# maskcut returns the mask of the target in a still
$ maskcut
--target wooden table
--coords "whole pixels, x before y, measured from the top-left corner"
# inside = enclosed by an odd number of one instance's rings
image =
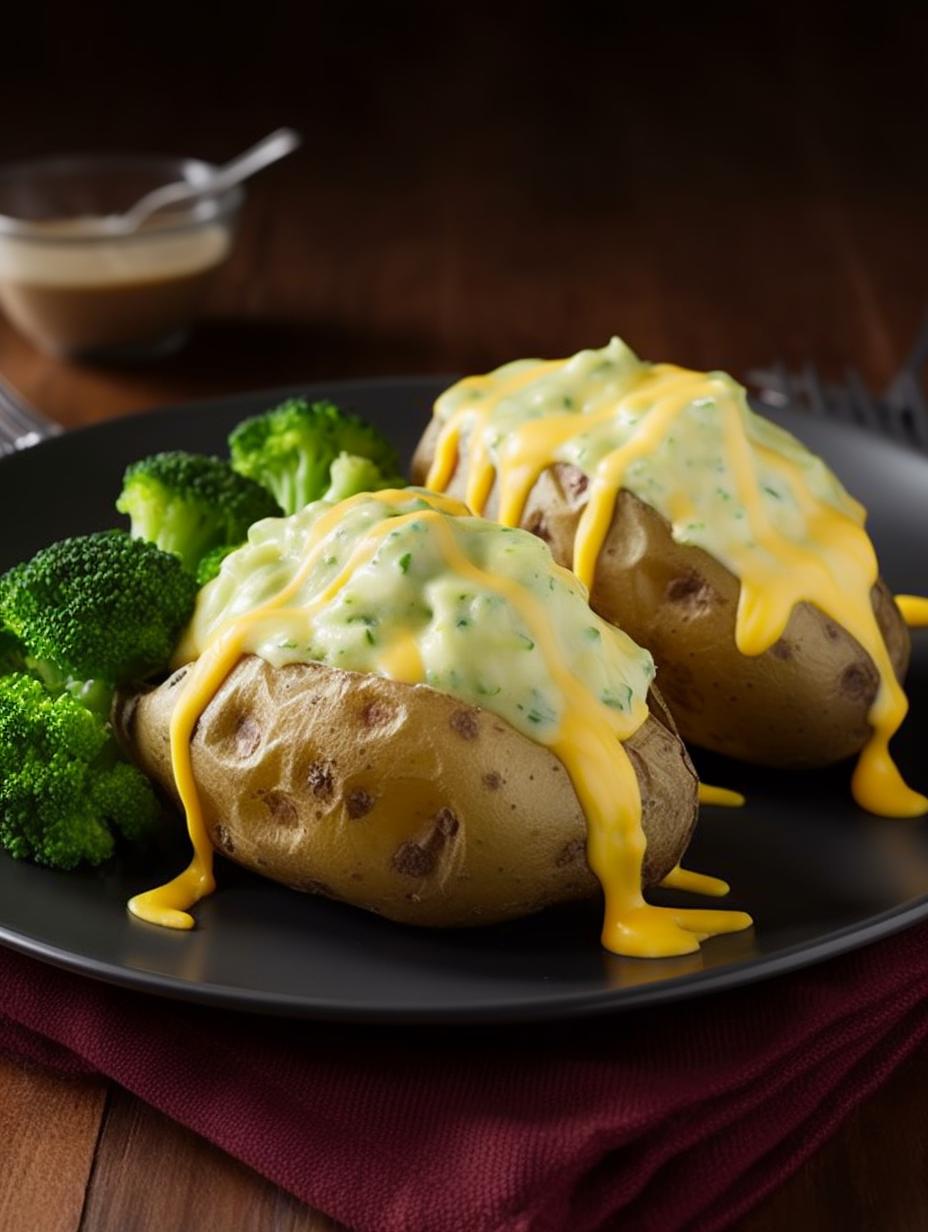
[[[837,23],[786,5],[761,29],[745,17],[715,23],[704,13],[672,26],[626,14],[609,30],[598,21],[563,23],[538,11],[532,29],[467,10],[440,23],[433,7],[408,22],[367,21],[308,4],[300,21],[271,38],[231,19],[223,55],[199,60],[150,30],[131,56],[116,53],[125,31],[95,30],[99,88],[89,90],[87,63],[65,108],[71,42],[89,47],[86,12],[64,11],[46,68],[62,88],[33,90],[34,61],[14,56],[1,89],[31,97],[28,115],[2,133],[5,156],[89,146],[186,149],[219,159],[275,123],[296,122],[308,136],[305,154],[272,171],[254,190],[239,245],[210,302],[208,318],[186,351],[159,364],[116,370],[56,363],[0,327],[0,372],[41,408],[70,427],[172,400],[345,375],[479,369],[524,354],[562,354],[620,333],[648,357],[741,372],[779,357],[797,365],[809,357],[834,376],[850,362],[875,384],[886,380],[905,352],[928,300],[928,245],[924,243],[928,162],[922,157],[925,18],[906,23],[883,5],[858,28],[846,11]],[[194,1194],[206,1195],[213,1229],[323,1229],[334,1225],[132,1098],[103,1082],[66,1080],[0,1059],[0,1228],[44,1232],[184,1232],[194,1226]],[[788,1185],[741,1224],[741,1232],[869,1227],[898,1232],[928,1226],[928,1054],[914,1057]],[[193,46],[213,19],[189,14]]]

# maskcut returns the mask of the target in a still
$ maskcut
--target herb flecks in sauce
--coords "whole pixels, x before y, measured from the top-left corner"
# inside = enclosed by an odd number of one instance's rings
[[[873,610],[870,593],[879,576],[876,555],[864,527],[865,513],[823,462],[787,432],[750,410],[743,387],[722,372],[701,373],[642,361],[616,337],[605,348],[554,361],[520,360],[451,387],[436,401],[435,414],[441,426],[427,484],[439,492],[448,486],[464,450],[467,505],[479,514],[497,483],[501,523],[518,526],[531,489],[544,470],[558,462],[576,465],[588,478],[587,499],[576,532],[572,565],[579,578],[590,588],[620,490],[627,489],[665,516],[677,542],[706,550],[741,580],[735,641],[746,656],[764,653],[779,640],[797,602],[809,602],[845,628],[870,655],[881,682],[868,717],[873,731],[861,754],[851,785],[857,802],[874,813],[914,817],[928,811],[928,799],[906,787],[889,754],[889,743],[908,710]]]

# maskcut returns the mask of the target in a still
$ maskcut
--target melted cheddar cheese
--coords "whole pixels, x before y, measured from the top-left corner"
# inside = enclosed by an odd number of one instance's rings
[[[699,787],[699,800],[702,804],[733,808],[743,807],[746,801],[744,795],[739,792],[724,787],[714,786],[700,782]]]
[[[196,721],[240,657],[254,653],[275,664],[310,660],[430,687],[495,712],[529,738],[551,749],[566,768],[588,822],[588,859],[606,894],[603,944],[620,954],[651,957],[692,952],[706,936],[748,928],[751,918],[739,912],[667,908],[646,904],[640,887],[645,844],[637,779],[623,744],[647,719],[647,693],[655,671],[649,654],[589,609],[583,587],[552,559],[546,545],[532,535],[472,517],[465,507],[443,496],[410,489],[354,497],[335,506],[320,501],[290,518],[268,520],[253,527],[246,546],[225,559],[219,576],[201,592],[197,610],[178,653],[178,664],[190,664],[171,722],[171,748],[175,779],[186,813],[194,855],[189,867],[170,883],[133,899],[129,909],[142,919],[174,928],[191,928],[190,908],[213,888],[212,850],[192,771],[190,743]],[[728,888],[718,880],[676,870],[666,884],[714,895]]]
[[[909,595],[896,595],[896,602],[908,627],[913,628],[919,628],[928,627],[928,598]]]
[[[675,541],[709,551],[741,581],[735,644],[745,656],[762,654],[779,639],[797,602],[808,601],[846,629],[870,656],[879,674],[879,688],[868,717],[873,732],[859,758],[852,782],[854,797],[866,810],[886,816],[917,816],[928,810],[928,799],[907,787],[890,757],[889,742],[907,713],[907,699],[897,680],[870,601],[879,567],[865,524],[865,512],[821,461],[789,434],[750,410],[744,389],[723,372],[699,373],[671,365],[644,363],[618,338],[605,347],[558,361],[523,360],[457,383],[438,399],[434,412],[441,426],[426,486],[442,492],[464,456],[467,503],[476,514],[483,512],[495,483],[498,487],[500,523],[517,527],[532,487],[545,469],[558,461],[575,465],[589,478],[588,498],[574,540],[573,570],[586,587],[591,589],[600,551],[610,527],[619,491],[625,487],[668,519]],[[910,623],[928,618],[925,609],[906,599]]]

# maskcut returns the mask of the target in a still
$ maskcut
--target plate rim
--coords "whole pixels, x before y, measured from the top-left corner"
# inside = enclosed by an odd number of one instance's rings
[[[0,945],[49,965],[108,984],[148,995],[251,1014],[369,1025],[519,1025],[528,1021],[549,1022],[616,1014],[732,990],[803,969],[868,946],[928,919],[927,894],[857,922],[768,954],[761,954],[723,966],[688,972],[662,980],[615,988],[531,996],[508,1002],[430,1005],[350,1004],[305,994],[271,993],[210,981],[188,980],[89,957],[0,924]],[[439,390],[457,379],[457,375],[437,372],[294,382],[268,389],[257,388],[128,411],[45,438],[27,450],[0,457],[0,475],[25,454],[32,456],[65,447],[76,436],[106,435],[116,427],[192,411],[223,410],[239,402],[266,401],[270,405],[289,396],[348,396],[352,390],[372,391],[393,388]],[[896,442],[851,423],[831,419],[829,425],[839,436],[850,437],[911,462],[911,453]],[[789,419],[802,413],[786,406]]]
[[[261,993],[226,984],[184,980],[85,957],[0,925],[0,945],[49,965],[110,985],[172,1000],[266,1016],[363,1025],[435,1025],[456,1026],[483,1025],[515,1026],[530,1022],[550,1022],[615,1014],[706,996],[763,982],[868,947],[928,919],[928,893],[870,918],[865,925],[852,924],[822,936],[814,943],[801,942],[777,952],[706,970],[685,973],[668,979],[613,989],[525,998],[519,1001],[466,1006],[453,1003],[437,1006],[353,1005],[301,995]]]

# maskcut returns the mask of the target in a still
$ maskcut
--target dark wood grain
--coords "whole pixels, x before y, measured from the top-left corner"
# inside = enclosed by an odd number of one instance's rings
[[[65,15],[53,65],[64,81],[53,99],[33,90],[34,123],[7,126],[0,143],[11,155],[46,149],[49,142],[109,147],[178,148],[222,158],[262,129],[287,118],[305,130],[306,149],[256,183],[238,250],[210,302],[210,318],[186,353],[159,364],[116,372],[49,362],[7,334],[0,341],[0,368],[31,397],[71,425],[172,398],[353,373],[474,369],[517,355],[567,352],[621,332],[647,356],[739,370],[780,356],[796,364],[810,357],[835,373],[850,361],[875,383],[888,379],[921,319],[928,285],[928,247],[922,242],[928,163],[918,155],[926,108],[922,56],[928,21],[882,6],[861,19],[786,4],[763,26],[746,18],[666,20],[624,16],[613,25],[536,19],[532,29],[469,9],[449,17],[446,30],[430,15],[392,29],[386,21],[358,30],[331,5],[268,44],[229,22],[227,60],[243,62],[234,74],[214,55],[189,74],[186,60],[156,107],[138,93],[168,50],[156,31],[141,61],[117,54],[124,31],[100,30],[95,45],[108,85],[60,107],[69,72],[67,34],[86,47],[83,10]],[[0,96],[34,81],[17,61],[0,82]],[[247,106],[234,97],[247,84]]]
[[[478,369],[524,354],[562,354],[620,332],[647,357],[741,372],[779,357],[795,365],[811,357],[829,374],[853,363],[875,385],[887,380],[906,351],[928,301],[928,160],[924,159],[926,15],[883,4],[863,11],[786,3],[757,21],[747,5],[718,16],[697,5],[683,16],[650,6],[617,6],[613,19],[581,18],[573,6],[533,6],[531,19],[476,5],[371,9],[361,20],[356,6],[276,5],[265,21],[227,9],[220,34],[210,6],[185,12],[183,40],[169,21],[131,28],[120,16],[95,19],[86,6],[20,6],[10,15],[0,100],[10,121],[0,131],[0,158],[85,148],[171,150],[222,159],[278,123],[295,123],[306,135],[305,150],[254,185],[236,251],[213,291],[205,318],[186,351],[158,363],[111,369],[49,360],[0,324],[0,372],[47,413],[72,427],[169,401],[345,375]],[[203,1142],[116,1090],[59,1078],[0,1059],[0,1228],[61,1232],[181,1232],[198,1227],[318,1232],[332,1225]],[[739,1232],[863,1228],[902,1232],[928,1227],[928,1053],[908,1063],[793,1179],[742,1223]]]
[[[214,1147],[123,1092],[116,1091],[109,1102],[79,1232],[168,1232],[201,1229],[218,1232],[240,1228],[249,1232],[338,1232],[339,1225],[311,1210]]]
[[[34,1229],[44,1232],[77,1232],[105,1108],[106,1092],[104,1082],[59,1077],[0,1055],[0,1228],[5,1230]]]

